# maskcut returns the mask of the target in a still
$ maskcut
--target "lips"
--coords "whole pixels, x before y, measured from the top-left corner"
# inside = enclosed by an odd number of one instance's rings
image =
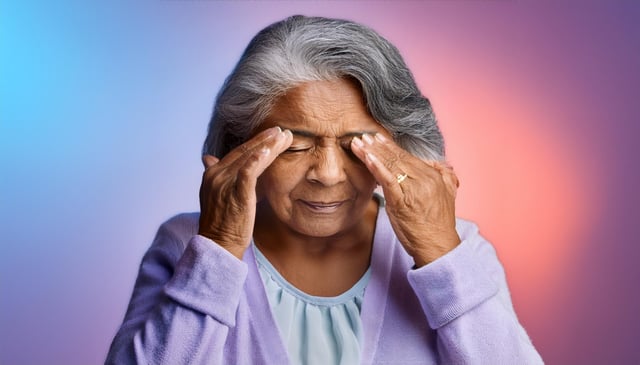
[[[339,201],[325,202],[311,201],[301,200],[301,203],[312,211],[318,213],[322,213],[326,214],[335,212],[342,206],[343,206],[346,201]]]

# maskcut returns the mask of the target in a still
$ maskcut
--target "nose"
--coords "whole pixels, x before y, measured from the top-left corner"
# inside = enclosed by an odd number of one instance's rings
[[[307,180],[327,186],[331,186],[336,185],[346,180],[345,161],[345,157],[339,146],[324,146],[320,148],[319,146],[312,157],[313,161],[307,173]]]

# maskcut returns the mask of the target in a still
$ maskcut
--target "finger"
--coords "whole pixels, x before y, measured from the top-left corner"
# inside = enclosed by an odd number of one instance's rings
[[[268,164],[270,165],[273,161],[278,156],[285,151],[290,148],[293,141],[293,135],[290,129],[286,129],[281,132],[280,139],[273,145],[274,151],[273,160]]]
[[[457,178],[453,172],[453,168],[445,162],[440,162],[435,160],[425,159],[419,159],[409,153],[380,133],[377,133],[374,137],[376,142],[374,146],[382,150],[375,155],[387,157],[386,164],[396,176],[407,173],[415,178],[412,174],[416,174],[425,175],[424,178],[428,177],[437,179],[441,179],[441,176],[446,173],[449,174],[447,178],[453,182],[454,187],[457,183]],[[417,166],[420,171],[415,170]],[[424,165],[427,165],[426,169]]]
[[[457,188],[459,188],[460,184],[459,178],[458,178],[456,173],[451,165],[445,162],[439,164],[442,168],[441,172],[444,176],[445,174],[451,177],[452,185],[453,185]]]
[[[253,153],[282,132],[281,128],[276,126],[276,127],[269,128],[261,132],[246,142],[235,148],[223,158],[222,158],[220,167],[224,168],[233,164],[237,163],[239,159],[242,159]]]
[[[394,177],[407,173],[419,160],[410,154],[405,150],[398,146],[380,133],[376,133],[375,136],[364,134],[361,139],[354,140],[364,152],[363,157],[366,157],[366,153],[370,153],[375,156]]]
[[[236,189],[241,199],[247,199],[255,194],[255,190],[258,178],[275,159],[281,153],[287,149],[292,144],[293,138],[291,131],[287,130],[281,132],[271,141],[266,145],[255,151],[245,160],[239,169]]]
[[[206,169],[207,169],[213,166],[219,162],[219,160],[217,157],[210,155],[206,154],[202,156],[202,161],[205,168]]]
[[[444,167],[439,170],[442,176],[442,179],[447,189],[452,196],[456,197],[459,184],[459,180],[457,176],[451,168]]]
[[[208,181],[212,184],[217,185],[230,183],[235,184],[239,177],[252,178],[256,175],[251,172],[253,167],[262,167],[258,172],[258,176],[275,158],[275,156],[262,163],[263,159],[269,157],[270,153],[264,153],[270,150],[274,150],[278,153],[287,148],[291,143],[292,138],[290,132],[284,133],[278,126],[264,131],[248,142],[235,149],[221,160],[214,164],[206,165],[214,161],[215,157],[203,157],[203,161],[207,167],[204,174],[203,179]],[[243,168],[248,170],[239,175],[239,170]],[[248,166],[245,166],[249,160],[255,161]],[[270,130],[272,133],[265,133]]]
[[[411,163],[412,156],[406,151],[387,139],[381,133],[377,133],[373,136],[369,135],[363,135],[363,140],[368,147],[368,151],[378,158],[387,169],[396,177],[407,172],[405,166]]]
[[[260,158],[254,159],[256,162],[255,166],[250,166],[246,168],[252,172],[250,177],[257,179],[276,158],[290,147],[293,141],[293,136],[290,130],[287,129],[279,132],[275,137],[275,138],[267,140],[258,152]]]
[[[386,196],[387,192],[400,193],[402,192],[397,181],[397,175],[391,172],[374,152],[369,150],[363,141],[357,137],[352,138],[352,144],[351,148],[354,153],[364,164],[377,181],[382,187]]]

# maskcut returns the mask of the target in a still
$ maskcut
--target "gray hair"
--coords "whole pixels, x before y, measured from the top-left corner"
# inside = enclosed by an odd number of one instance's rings
[[[348,78],[356,80],[361,86],[368,111],[393,137],[402,148],[423,159],[444,160],[444,142],[429,100],[421,94],[410,71],[404,62],[396,47],[369,28],[350,21],[297,15],[275,23],[260,31],[250,42],[235,68],[226,80],[217,97],[202,153],[221,157],[250,138],[251,134],[268,115],[275,101],[289,90],[304,82]]]

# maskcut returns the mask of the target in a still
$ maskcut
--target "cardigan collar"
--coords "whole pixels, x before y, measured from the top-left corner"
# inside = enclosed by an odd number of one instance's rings
[[[389,287],[393,253],[391,252],[397,245],[393,244],[396,239],[382,202],[379,207],[376,223],[370,266],[371,270],[371,276],[365,293],[361,311],[361,315],[364,336],[361,357],[361,364],[372,364],[382,328],[382,321],[387,302],[387,296]],[[247,300],[250,305],[251,320],[260,331],[255,334],[260,338],[259,342],[266,345],[268,359],[263,359],[265,363],[284,364],[283,359],[287,359],[286,363],[289,363],[286,348],[278,330],[276,322],[272,315],[264,286],[259,273],[255,256],[252,249],[247,249],[242,260],[247,264],[248,270],[247,278],[245,283]]]

